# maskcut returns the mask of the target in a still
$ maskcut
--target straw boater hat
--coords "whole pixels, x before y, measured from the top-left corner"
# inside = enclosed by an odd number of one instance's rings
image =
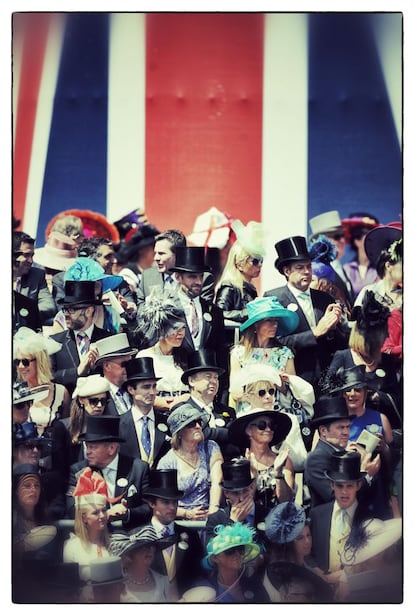
[[[234,220],[231,225],[238,241],[242,247],[249,255],[263,257],[265,256],[264,239],[264,233],[263,224],[255,221],[249,221],[245,227],[240,220]]]
[[[249,408],[240,412],[236,418],[232,422],[229,427],[229,441],[241,447],[245,448],[249,446],[249,439],[245,431],[248,425],[252,422],[265,418],[271,419],[275,426],[272,440],[269,444],[270,447],[284,440],[292,428],[292,422],[290,416],[285,413],[278,412],[274,410],[266,410],[259,408]]]
[[[118,333],[94,342],[94,347],[98,350],[99,354],[98,358],[95,363],[95,367],[101,366],[103,362],[116,358],[130,356],[130,355],[135,356],[139,350],[131,347],[126,333]]]
[[[239,326],[240,332],[242,332],[257,322],[270,318],[278,318],[277,336],[282,336],[287,335],[295,331],[299,323],[299,317],[297,313],[286,308],[281,305],[277,298],[273,296],[256,298],[246,304],[248,319]]]
[[[45,246],[40,248],[35,249],[33,261],[43,267],[59,271],[65,271],[74,263],[77,255],[77,246],[75,240],[57,231],[50,232],[50,235]]]

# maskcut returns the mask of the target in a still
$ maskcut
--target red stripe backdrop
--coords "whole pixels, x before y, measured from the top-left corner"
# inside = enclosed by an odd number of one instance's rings
[[[17,219],[23,220],[33,137],[38,97],[50,18],[50,14],[44,13],[17,13],[13,19],[13,29],[17,36],[21,36],[24,42],[22,53],[20,82],[17,106],[16,128],[14,154],[13,179],[13,213]]]
[[[196,216],[214,206],[245,222],[251,219],[261,220],[262,85],[264,16],[260,14],[154,14],[147,15],[146,86],[147,107],[146,116],[146,212],[150,221],[161,229],[179,228],[186,234],[191,233]]]

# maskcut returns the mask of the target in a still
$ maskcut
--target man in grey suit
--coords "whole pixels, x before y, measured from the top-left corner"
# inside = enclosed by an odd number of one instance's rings
[[[328,293],[310,288],[312,277],[312,266],[305,238],[300,236],[294,236],[282,240],[276,243],[275,247],[278,257],[275,262],[276,269],[285,276],[288,284],[265,292],[263,296],[276,296],[283,306],[298,313],[299,319],[299,324],[294,333],[279,338],[280,342],[292,349],[295,355],[295,363],[296,373],[314,386],[317,385],[321,372],[327,368],[335,351],[348,347],[349,328],[346,323],[341,323],[342,309]]]

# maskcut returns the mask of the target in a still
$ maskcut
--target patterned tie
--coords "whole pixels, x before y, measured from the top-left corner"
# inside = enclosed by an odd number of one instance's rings
[[[171,533],[169,528],[168,526],[164,526],[161,532],[162,536],[162,537],[166,537],[170,536]]]
[[[77,343],[79,351],[81,356],[83,356],[88,352],[89,348],[89,342],[90,342],[89,338],[86,333],[77,333]]]
[[[142,422],[141,442],[146,453],[147,457],[149,457],[151,450],[151,443],[148,423],[149,419],[146,415],[141,418]]]
[[[193,300],[190,300],[190,304],[191,326],[191,334],[193,338],[197,337],[197,336],[199,332],[199,324],[198,317],[195,305]]]

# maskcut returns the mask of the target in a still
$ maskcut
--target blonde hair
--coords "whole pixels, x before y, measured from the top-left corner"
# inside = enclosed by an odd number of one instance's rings
[[[26,341],[18,341],[14,343],[13,352],[13,357],[16,358],[17,354],[24,354],[29,355],[36,360],[36,369],[37,383],[38,385],[51,383],[52,378],[52,374],[49,354],[44,347],[41,337],[39,340],[33,339]]]
[[[75,496],[75,512],[74,529],[75,535],[79,538],[86,549],[90,549],[92,546],[90,541],[87,527],[83,520],[83,514],[88,512],[91,507],[107,505],[106,499],[104,495],[93,493],[92,494],[83,496]],[[103,531],[104,537],[104,543],[107,548],[109,542],[109,532],[106,525]]]
[[[270,386],[273,385],[276,387],[275,383],[272,382],[268,380],[259,380],[257,381],[246,385],[244,392],[245,395],[257,394],[259,390]]]
[[[228,253],[227,260],[220,279],[216,285],[215,292],[216,294],[221,285],[225,282],[227,282],[238,288],[241,293],[243,293],[243,284],[245,279],[242,273],[237,266],[243,263],[251,255],[242,247],[240,243],[236,240],[231,247]]]
[[[383,330],[378,330],[372,329],[369,333],[369,335],[364,336],[359,329],[356,322],[353,322],[352,325],[349,340],[349,348],[360,355],[367,364],[374,360],[379,362],[381,358],[381,349],[387,336],[387,332]]]

